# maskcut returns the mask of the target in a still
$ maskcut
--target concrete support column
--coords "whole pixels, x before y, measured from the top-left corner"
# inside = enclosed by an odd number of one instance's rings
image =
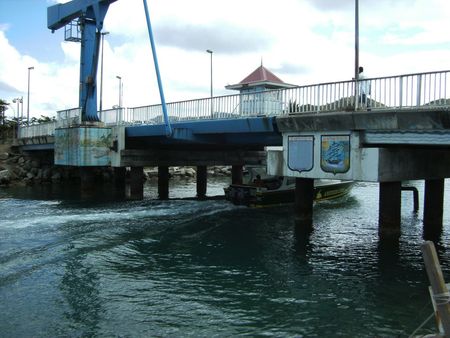
[[[125,187],[126,181],[126,167],[114,167],[114,183],[117,188],[120,188]]]
[[[115,192],[118,197],[122,198],[126,196],[126,167],[114,167],[114,184]]]
[[[314,179],[304,178],[296,178],[295,193],[295,200],[294,204],[295,212],[295,218],[296,226],[300,228],[307,229],[312,228],[313,222],[313,210],[314,188]]]
[[[424,237],[427,239],[431,239],[438,238],[442,232],[443,224],[443,213],[444,191],[444,179],[433,179],[429,180],[425,180],[424,212]]]
[[[379,235],[400,235],[401,213],[401,182],[396,182],[380,182],[379,187]]]
[[[93,167],[81,167],[79,168],[80,178],[80,183],[81,197],[83,198],[87,198],[92,197],[95,192],[96,185],[95,184],[95,174],[94,172],[95,168]]]
[[[232,168],[232,184],[242,184],[243,182],[243,166],[241,165],[233,165]]]
[[[206,198],[207,186],[207,166],[197,166],[196,175],[196,180],[197,198],[200,199],[204,199]]]
[[[131,167],[130,176],[130,198],[138,200],[143,199],[144,193],[143,194],[144,188],[144,179],[143,181],[144,176],[143,167]]]
[[[158,169],[158,193],[159,199],[163,200],[167,200],[169,197],[169,167],[167,166],[159,166]]]

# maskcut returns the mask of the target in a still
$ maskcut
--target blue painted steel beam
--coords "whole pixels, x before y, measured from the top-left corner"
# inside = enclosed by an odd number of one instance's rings
[[[221,120],[209,120],[172,123],[173,129],[187,129],[191,130],[192,134],[213,134],[236,133],[278,133],[278,131],[275,127],[274,122],[274,117],[255,117],[255,118]],[[126,127],[126,133],[127,137],[148,137],[165,135],[164,125],[143,125],[139,126]]]
[[[63,4],[57,4],[47,8],[47,22],[48,28],[54,31],[63,27],[75,19],[85,15],[91,18],[101,18],[101,20],[97,20],[97,28],[101,31],[103,24],[103,20],[109,5],[118,0],[73,0]]]
[[[27,151],[31,151],[48,150],[54,150],[54,143],[48,144],[33,144],[20,146],[21,150]]]
[[[165,136],[165,132],[164,125],[150,125],[126,127],[126,133],[127,145],[132,143],[132,147],[145,147],[161,145],[176,145],[180,146],[184,144],[213,145],[220,147],[237,146],[265,146],[282,145],[282,137],[274,125],[274,118],[270,117],[259,117],[255,118],[226,120],[213,120],[182,122],[172,123],[173,133],[172,138],[168,139]]]

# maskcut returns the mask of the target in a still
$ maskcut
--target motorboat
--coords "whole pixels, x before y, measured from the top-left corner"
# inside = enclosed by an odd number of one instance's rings
[[[293,203],[295,199],[295,177],[277,176],[267,175],[265,168],[258,166],[253,167],[247,167],[243,174],[243,184],[232,184],[228,187],[224,188],[226,199],[236,205],[243,205],[251,207],[262,207],[273,206],[282,204]],[[353,181],[330,180],[314,180],[314,201],[320,201],[338,198],[347,195],[350,191],[354,183]]]

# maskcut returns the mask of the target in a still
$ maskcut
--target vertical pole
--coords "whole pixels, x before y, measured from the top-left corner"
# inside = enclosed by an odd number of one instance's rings
[[[196,180],[197,198],[201,200],[206,198],[207,186],[207,166],[201,165],[203,166],[197,166],[196,175]]]
[[[143,167],[131,167],[130,178],[130,198],[135,200],[139,200],[143,199],[144,194],[143,193],[144,189],[143,188],[144,182],[143,177],[144,179]]]
[[[314,186],[314,180],[307,178],[296,178],[295,185],[295,206],[294,204],[295,212],[295,220],[298,227],[307,229],[312,228],[313,212]]]
[[[213,104],[213,51],[209,49],[205,51],[210,54],[210,98],[211,102],[210,106],[211,112],[211,119],[213,116],[214,107]]]
[[[232,184],[242,184],[243,182],[243,166],[241,165],[233,165],[232,168]]]
[[[443,212],[444,190],[444,179],[432,179],[428,180],[425,180],[424,212],[424,233],[426,238],[435,238],[436,235],[440,235],[443,227]]]
[[[355,0],[355,77],[354,75],[355,83],[355,111],[358,110],[359,92],[358,84],[359,76],[359,0]]]
[[[158,166],[158,193],[159,199],[163,200],[167,200],[169,197],[169,167],[167,166]]]
[[[101,34],[102,38],[101,43],[102,47],[101,52],[101,68],[100,87],[100,102],[99,104],[100,106],[99,109],[101,113],[103,109],[102,101],[103,103],[102,97],[103,99],[103,69],[104,51],[104,36],[110,33],[108,32],[104,32],[102,33]]]
[[[359,76],[359,0],[355,0],[355,75],[354,79],[358,80]]]
[[[30,71],[34,69],[34,67],[28,67],[28,88],[27,97],[28,95],[27,102],[27,125],[29,125],[29,119],[30,101]]]
[[[116,77],[119,81],[119,89],[118,94],[119,92],[118,102],[119,110],[122,106],[122,91],[121,93],[122,87],[122,77],[117,75]]]
[[[426,241],[421,247],[428,278],[430,282],[434,299],[436,303],[437,311],[441,320],[444,331],[444,337],[450,337],[450,313],[449,292],[445,283],[442,272],[434,245],[432,241]]]
[[[379,187],[379,235],[400,235],[401,211],[401,182],[395,181],[397,182],[380,182]]]

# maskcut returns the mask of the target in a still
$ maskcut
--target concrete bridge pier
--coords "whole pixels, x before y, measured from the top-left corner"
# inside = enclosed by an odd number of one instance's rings
[[[93,167],[81,167],[79,168],[80,180],[80,187],[81,197],[83,198],[87,198],[92,197],[95,192],[95,171],[94,173],[95,168]]]
[[[392,182],[379,182],[379,232],[380,236],[387,235],[387,236],[398,235],[400,234],[401,215],[401,195],[402,187],[400,181],[396,181]]]
[[[158,195],[160,200],[167,200],[169,197],[169,167],[167,166],[158,166]]]
[[[131,167],[130,176],[130,198],[135,200],[139,200],[143,199],[144,193],[144,178],[144,174],[143,167],[138,166],[140,167]]]
[[[242,184],[243,182],[243,166],[241,165],[232,165],[232,184]]]
[[[114,172],[114,186],[116,194],[118,197],[122,198],[126,196],[126,167],[115,167],[113,168]]]
[[[295,185],[295,200],[294,204],[295,216],[295,222],[297,227],[305,229],[309,229],[312,228],[313,222],[313,210],[314,188],[314,179],[306,178],[296,178]]]
[[[126,182],[126,167],[115,167],[113,168],[114,172],[114,183],[116,188],[125,188]]]
[[[443,226],[443,213],[444,191],[444,179],[429,179],[425,181],[424,211],[423,221],[424,231],[424,238],[426,239],[433,240],[439,238],[442,232]]]
[[[196,171],[196,182],[197,198],[203,201],[206,197],[207,187],[207,166],[203,165],[199,166],[197,166]]]

